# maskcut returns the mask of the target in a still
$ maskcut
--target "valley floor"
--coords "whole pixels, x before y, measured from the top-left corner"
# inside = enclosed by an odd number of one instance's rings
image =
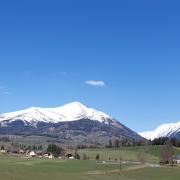
[[[180,180],[180,166],[174,167],[154,167],[154,168],[143,165],[123,164],[121,172],[118,164],[110,164],[96,163],[96,161],[90,160],[83,161],[81,160],[72,160],[54,159],[32,158],[29,159],[24,157],[16,157],[4,155],[0,155],[0,179],[5,180],[61,180],[72,180],[70,179],[77,180],[107,180],[111,179],[116,180],[160,180]]]

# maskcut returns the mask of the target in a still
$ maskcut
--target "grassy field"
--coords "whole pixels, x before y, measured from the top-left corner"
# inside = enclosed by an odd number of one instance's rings
[[[123,160],[136,161],[139,159],[137,157],[139,153],[144,152],[145,152],[146,158],[148,162],[155,163],[159,163],[159,157],[162,146],[138,146],[136,147],[126,147],[111,149],[83,149],[78,151],[81,156],[84,154],[90,158],[91,159],[96,158],[94,157],[98,154],[97,153],[100,155],[100,159],[103,160],[107,160],[110,158],[111,160],[118,159],[121,157]],[[176,154],[180,154],[180,149],[176,148],[174,148],[174,153]]]
[[[133,165],[129,164],[127,165],[123,165],[121,173],[120,173],[118,164],[109,165],[107,164],[97,164],[96,161],[67,160],[53,159],[48,159],[32,158],[28,159],[19,157],[5,156],[0,155],[0,179],[5,180],[61,180],[72,180],[70,179],[77,180],[106,180],[111,179],[116,180],[135,180],[135,179],[139,180],[143,179],[150,180],[169,180],[180,180],[180,171],[179,167],[173,168],[164,167],[160,168],[153,168],[145,167],[142,165]]]
[[[0,179],[5,180],[69,180],[107,180],[111,179],[116,180],[180,180],[180,166],[174,167],[148,167],[145,165],[134,165],[130,163],[122,165],[122,169],[120,173],[120,168],[119,164],[99,164],[92,160],[85,160],[87,161],[79,160],[54,159],[36,158],[29,158],[17,156],[0,155]],[[125,159],[136,160],[136,153],[144,147],[127,147],[129,148],[113,149],[94,149],[77,151],[81,154],[85,153],[90,156],[94,157],[98,152],[102,160],[107,159],[110,154],[113,158],[121,156]],[[156,162],[159,154],[160,146],[151,146],[145,151],[148,155],[148,160]],[[180,153],[180,149],[175,149],[176,153]]]

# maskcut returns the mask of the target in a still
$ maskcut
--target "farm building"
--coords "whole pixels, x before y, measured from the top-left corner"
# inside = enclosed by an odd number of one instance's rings
[[[37,155],[34,151],[30,151],[29,154],[30,157],[36,157]]]
[[[74,159],[74,156],[72,154],[68,154],[65,156],[69,159]]]

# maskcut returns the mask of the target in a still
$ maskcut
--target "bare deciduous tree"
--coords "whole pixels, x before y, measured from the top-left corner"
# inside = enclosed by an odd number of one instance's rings
[[[173,149],[172,145],[168,142],[165,146],[163,146],[162,150],[160,152],[160,163],[165,164],[173,164]]]

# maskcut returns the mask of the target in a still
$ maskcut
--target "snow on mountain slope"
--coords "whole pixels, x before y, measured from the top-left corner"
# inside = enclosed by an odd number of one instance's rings
[[[177,133],[180,132],[180,121],[176,123],[164,124],[161,125],[153,131],[148,131],[139,133],[141,136],[147,139],[153,140],[153,139],[161,137],[168,137],[172,136],[172,135]]]
[[[149,137],[151,136],[152,132],[153,131],[146,131],[145,132],[141,132],[137,133],[139,134],[143,137],[147,139],[151,139]]]
[[[7,121],[7,120],[11,122],[17,120],[21,120],[25,122],[33,123],[40,122],[50,122],[55,123],[69,121],[73,121],[86,118],[91,120],[95,120],[101,122],[105,122],[106,124],[106,120],[111,119],[113,119],[111,117],[104,113],[91,108],[88,108],[82,104],[78,102],[74,102],[65,105],[61,107],[53,108],[46,108],[34,107],[20,111],[13,112],[0,115],[0,121]]]

